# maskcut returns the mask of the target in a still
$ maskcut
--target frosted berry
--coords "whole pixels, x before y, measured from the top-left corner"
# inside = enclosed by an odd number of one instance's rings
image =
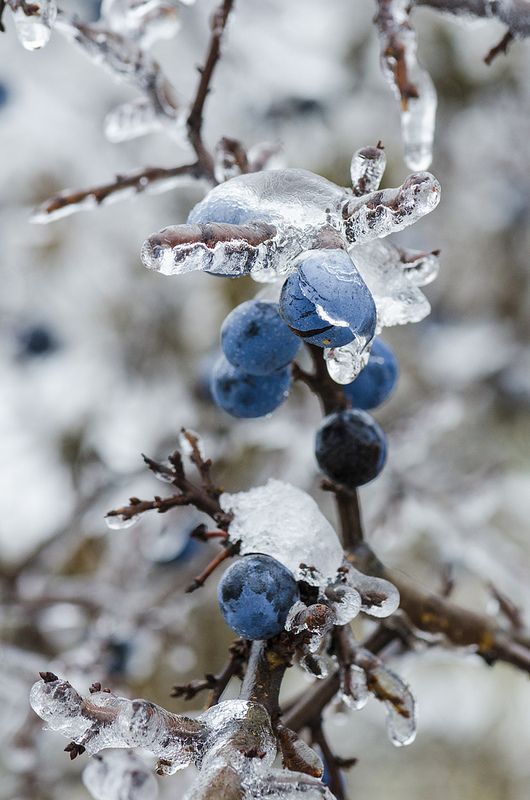
[[[257,640],[269,639],[279,634],[284,628],[288,613],[299,597],[297,584],[292,573],[277,560],[267,555],[257,554],[244,557],[231,565],[224,574],[218,586],[218,600],[221,612],[228,625],[243,639]]]

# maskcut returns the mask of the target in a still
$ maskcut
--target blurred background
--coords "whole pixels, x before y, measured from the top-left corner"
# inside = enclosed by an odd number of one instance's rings
[[[103,514],[132,495],[148,498],[166,489],[145,471],[140,452],[162,458],[174,447],[181,425],[200,431],[220,485],[235,491],[278,477],[312,492],[332,520],[330,498],[320,491],[311,432],[319,423],[319,406],[303,387],[295,387],[285,405],[266,420],[234,421],[211,404],[206,384],[226,312],[260,288],[249,279],[223,281],[198,273],[171,279],[144,270],[138,254],[147,234],[184,219],[205,188],[191,183],[162,195],[144,196],[40,226],[28,223],[31,208],[58,190],[93,185],[142,166],[186,163],[191,153],[160,133],[115,145],[103,137],[104,115],[134,95],[56,34],[44,50],[29,54],[18,43],[8,18],[0,41],[0,216],[1,262],[0,323],[0,565],[3,597],[0,660],[0,800],[76,800],[89,797],[79,778],[82,759],[69,763],[59,736],[42,732],[27,703],[28,690],[41,669],[53,669],[83,689],[97,679],[130,696],[144,696],[173,710],[201,709],[201,696],[188,705],[169,697],[170,686],[221,668],[231,637],[214,604],[215,580],[191,596],[182,590],[216,550],[187,539],[201,517],[186,508],[145,518],[131,530],[108,531]],[[466,23],[422,9],[414,13],[420,56],[438,88],[439,108],[432,170],[441,182],[444,196],[438,210],[398,238],[405,246],[441,250],[441,275],[427,290],[433,313],[423,323],[384,332],[400,360],[401,376],[396,394],[376,415],[390,438],[390,459],[382,478],[360,491],[367,530],[378,555],[428,589],[438,590],[448,567],[453,571],[455,599],[473,609],[498,613],[490,583],[524,609],[530,608],[530,349],[530,82],[530,45],[519,42],[487,68],[482,57],[504,32],[496,22]],[[383,140],[389,164],[383,185],[395,186],[405,178],[397,105],[381,75],[372,3],[347,0],[249,0],[237,4],[207,108],[205,134],[211,146],[223,135],[239,137],[248,145],[264,140],[282,141],[285,164],[307,168],[347,186],[352,151]],[[326,728],[340,755],[360,759],[348,776],[352,796],[417,800],[523,800],[528,798],[530,693],[527,677],[504,665],[490,669],[475,655],[431,648],[399,659],[393,667],[410,682],[419,703],[419,734],[413,746],[397,750],[386,739],[383,710],[374,700],[360,713],[331,708]],[[192,97],[206,43],[211,2],[199,0],[182,11],[182,29],[175,40],[157,43],[154,52],[185,101]],[[162,798],[180,796],[192,775],[190,771],[159,781]],[[98,2],[63,0],[62,7],[96,19]],[[286,698],[302,690],[309,679],[293,668],[285,684]]]

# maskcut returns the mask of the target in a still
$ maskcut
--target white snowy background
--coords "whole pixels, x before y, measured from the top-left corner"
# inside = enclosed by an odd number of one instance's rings
[[[238,423],[210,405],[203,389],[210,356],[217,346],[219,327],[228,310],[257,290],[251,280],[224,281],[198,273],[171,279],[144,270],[138,252],[147,234],[183,219],[202,191],[198,184],[82,213],[43,227],[27,223],[31,208],[59,189],[96,184],[141,166],[183,164],[191,154],[160,133],[118,145],[105,141],[102,122],[111,108],[135,96],[57,35],[37,54],[21,49],[6,14],[7,32],[0,37],[0,81],[8,96],[0,111],[0,214],[1,258],[0,327],[0,563],[5,591],[0,658],[0,799],[39,800],[88,797],[79,779],[79,762],[69,765],[60,737],[42,732],[28,711],[27,692],[39,669],[54,668],[83,687],[105,675],[130,696],[144,696],[177,711],[185,704],[167,698],[171,685],[220,668],[230,636],[214,604],[214,584],[190,597],[180,591],[211,553],[196,548],[172,565],[152,565],[166,547],[179,549],[198,517],[184,510],[146,520],[131,531],[107,532],[103,513],[132,495],[149,496],[165,489],[144,473],[140,452],[162,457],[171,449],[182,424],[201,431],[224,487],[233,492],[278,476],[312,492],[333,520],[329,498],[319,491],[311,431],[318,423],[318,405],[301,386],[270,419]],[[390,437],[390,458],[383,477],[361,492],[369,539],[384,560],[415,577],[424,588],[439,588],[444,565],[454,565],[455,599],[477,610],[493,610],[489,582],[529,609],[530,511],[529,437],[530,433],[530,136],[530,45],[521,42],[487,68],[481,59],[504,31],[494,22],[463,24],[422,9],[415,13],[422,59],[434,79],[440,99],[432,170],[443,186],[440,208],[400,240],[413,247],[442,250],[440,278],[426,290],[434,310],[425,322],[386,334],[399,357],[402,375],[395,397],[376,414]],[[383,139],[389,162],[384,185],[398,185],[405,176],[397,105],[381,75],[372,3],[352,0],[247,0],[237,4],[207,109],[205,135],[211,145],[222,135],[238,136],[247,144],[266,139],[283,141],[286,164],[308,168],[346,185],[351,152]],[[402,658],[394,665],[413,687],[419,702],[419,735],[412,747],[395,750],[385,737],[383,711],[373,700],[363,712],[337,713],[328,722],[329,737],[341,755],[360,758],[348,778],[353,796],[445,800],[522,800],[528,796],[530,690],[526,677],[505,666],[488,669],[477,657],[434,650]],[[192,97],[206,40],[211,2],[183,9],[181,34],[153,50],[184,99]],[[24,353],[24,336],[33,325],[46,328],[56,346],[41,356]],[[187,774],[159,781],[162,797],[176,797],[190,779]],[[287,696],[303,689],[305,677],[292,669],[285,684]],[[92,16],[96,3],[63,1],[63,6]],[[20,572],[20,565],[53,536],[41,559]],[[128,650],[125,669],[111,669],[112,653]]]

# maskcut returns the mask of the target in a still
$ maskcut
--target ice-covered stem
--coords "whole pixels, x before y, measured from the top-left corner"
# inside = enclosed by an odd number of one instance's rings
[[[211,707],[217,704],[232,677],[237,677],[242,680],[244,676],[244,669],[248,656],[248,644],[242,640],[237,640],[229,647],[229,657],[221,672],[216,675],[212,674],[206,674],[204,679],[196,679],[184,685],[175,685],[171,692],[171,697],[181,697],[185,700],[191,700],[198,694],[206,690],[210,691],[207,702],[207,707]]]
[[[410,0],[376,0],[377,11],[374,20],[379,32],[381,41],[381,56],[386,68],[393,78],[393,86],[400,96],[402,109],[407,109],[410,98],[415,98],[419,96],[418,89],[409,75],[407,60],[407,44],[402,39],[404,31],[409,35],[414,33],[409,17],[412,7]]]
[[[122,194],[126,195],[155,192],[168,189],[177,184],[185,178],[200,179],[202,174],[201,166],[197,163],[169,168],[149,167],[124,175],[117,175],[115,180],[101,185],[79,190],[64,190],[51,197],[34,210],[32,217],[32,222],[48,222],[75,212],[84,208],[88,209],[119,200]]]
[[[221,45],[223,36],[229,17],[234,5],[234,0],[224,0],[213,14],[211,25],[211,34],[204,66],[199,68],[200,79],[187,121],[188,138],[195,152],[205,175],[215,182],[214,163],[212,156],[205,147],[202,136],[203,115],[204,107],[210,88],[211,81],[216,67],[221,55]]]
[[[350,560],[355,566],[363,571],[392,581],[399,591],[401,599],[400,606],[415,627],[430,634],[441,634],[447,642],[456,647],[475,647],[477,652],[489,664],[493,664],[497,661],[504,661],[530,674],[530,642],[524,634],[505,630],[499,626],[494,618],[471,611],[433,593],[425,592],[415,587],[413,583],[399,573],[385,567],[377,558],[367,545],[365,543],[351,551]]]
[[[321,752],[326,765],[329,777],[329,788],[338,800],[347,800],[342,775],[342,770],[347,770],[357,763],[357,758],[345,759],[341,758],[335,755],[330,746],[324,731],[322,718],[320,718],[311,724],[310,728],[312,744],[318,746]]]
[[[286,670],[290,665],[293,653],[292,648],[289,644],[289,636],[284,636],[273,640],[252,642],[245,676],[240,693],[240,699],[259,703],[266,709],[274,724],[279,714],[279,694],[282,681]]]
[[[386,155],[381,141],[379,141],[375,147],[365,147],[355,152],[352,158],[350,169],[350,174],[352,185],[352,189],[355,196],[362,196],[378,189],[386,166]]]

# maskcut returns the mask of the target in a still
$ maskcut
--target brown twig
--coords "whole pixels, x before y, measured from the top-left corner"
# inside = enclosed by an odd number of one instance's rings
[[[204,66],[199,68],[200,79],[187,121],[188,138],[197,155],[198,160],[204,172],[211,180],[215,181],[213,160],[211,155],[205,147],[202,136],[203,114],[205,103],[210,90],[210,86],[213,75],[221,54],[221,42],[231,12],[234,4],[234,0],[224,0],[214,13],[211,25],[211,34]]]
[[[183,176],[198,179],[202,176],[202,170],[198,163],[168,168],[150,167],[125,175],[119,175],[112,181],[101,185],[80,190],[65,190],[49,198],[35,210],[34,217],[35,221],[56,215],[65,214],[70,207],[72,212],[78,208],[84,201],[92,199],[97,206],[101,205],[118,193],[125,190],[130,189],[139,194],[161,183]]]
[[[213,558],[199,575],[195,577],[191,583],[186,589],[186,593],[191,593],[202,587],[208,578],[217,568],[224,561],[233,556],[236,555],[239,550],[240,543],[239,542],[225,545],[223,549]]]
[[[357,758],[346,759],[342,759],[334,754],[328,742],[323,729],[323,722],[321,716],[317,721],[313,722],[310,728],[312,743],[318,746],[323,756],[324,762],[327,767],[329,778],[329,788],[337,800],[347,800],[347,797],[341,770],[350,768],[357,762]]]
[[[175,685],[171,692],[171,697],[181,697],[185,700],[190,700],[203,691],[210,690],[207,706],[210,707],[217,704],[232,677],[237,677],[242,680],[244,676],[244,667],[248,657],[248,644],[242,640],[237,640],[229,647],[229,660],[218,675],[206,674],[204,679],[196,679],[185,685]]]
[[[489,66],[490,66],[496,57],[501,53],[506,54],[509,46],[514,40],[514,35],[509,29],[497,44],[491,48],[484,58],[484,62]]]
[[[395,85],[399,91],[402,109],[406,111],[410,98],[418,98],[418,91],[415,85],[409,78],[406,59],[405,46],[401,39],[402,31],[410,32],[412,28],[409,21],[401,22],[395,13],[393,0],[376,0],[377,10],[374,21],[378,28],[381,39],[381,55],[384,60],[389,71],[393,72]]]

